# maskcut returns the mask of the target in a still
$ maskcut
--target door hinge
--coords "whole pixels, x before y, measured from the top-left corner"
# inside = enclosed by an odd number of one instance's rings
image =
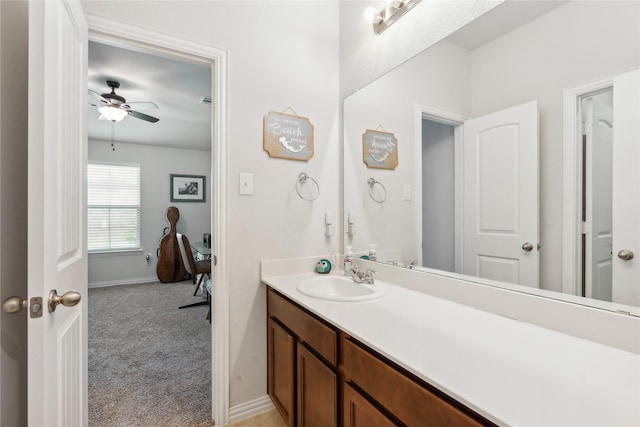
[[[583,122],[582,125],[582,135],[590,135],[592,132],[592,123],[590,122]]]
[[[586,234],[584,235],[590,234],[592,233],[592,229],[591,224],[585,221],[584,220],[581,224],[581,234]]]

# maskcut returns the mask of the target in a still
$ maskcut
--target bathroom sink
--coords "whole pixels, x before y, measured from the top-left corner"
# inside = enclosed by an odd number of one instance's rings
[[[341,301],[361,301],[379,298],[385,294],[385,287],[380,283],[376,283],[372,285],[356,283],[349,277],[337,276],[320,276],[303,280],[297,285],[297,290],[303,294],[311,297],[328,300]]]

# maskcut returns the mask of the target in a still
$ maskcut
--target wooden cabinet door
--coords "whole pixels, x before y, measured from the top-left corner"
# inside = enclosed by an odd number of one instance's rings
[[[295,340],[293,336],[289,334],[277,323],[269,317],[268,324],[268,392],[275,406],[290,427],[294,426],[294,396]]]
[[[352,388],[349,384],[345,383],[343,391],[343,427],[395,427],[395,424],[367,400],[362,395]]]
[[[338,376],[332,370],[298,342],[297,352],[297,425],[301,427],[324,427],[337,426],[338,421],[337,404]]]

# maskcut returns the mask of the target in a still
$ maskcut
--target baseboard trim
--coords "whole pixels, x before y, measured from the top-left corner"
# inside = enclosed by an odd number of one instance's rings
[[[151,276],[149,277],[138,278],[132,279],[127,279],[115,280],[99,282],[93,282],[88,284],[88,288],[96,288],[112,286],[134,284],[147,283],[154,282],[158,282],[159,280],[157,276]]]
[[[264,396],[235,406],[234,406],[229,409],[229,421],[233,422],[248,418],[260,413],[270,410],[274,407],[268,395]]]

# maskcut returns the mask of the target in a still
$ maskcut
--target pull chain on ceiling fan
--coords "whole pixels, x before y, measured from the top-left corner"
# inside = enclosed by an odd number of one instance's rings
[[[115,129],[115,121],[112,121],[111,126],[111,144],[112,151],[115,151],[114,139]]]

